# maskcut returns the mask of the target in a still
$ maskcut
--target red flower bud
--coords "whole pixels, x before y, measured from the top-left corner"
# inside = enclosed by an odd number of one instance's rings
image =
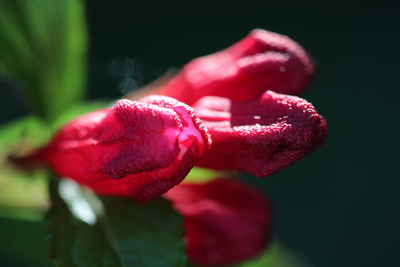
[[[71,178],[82,184],[86,185],[99,194],[127,196],[132,197],[140,201],[146,201],[165,192],[182,180],[193,166],[194,162],[209,144],[209,137],[204,127],[189,106],[170,98],[161,96],[150,96],[138,102],[133,102],[129,100],[120,100],[112,108],[95,111],[77,118],[62,128],[54,137],[50,144],[40,153],[58,175]]]
[[[237,101],[244,101],[260,97],[267,90],[272,90],[276,92],[294,95],[300,94],[309,83],[314,73],[314,66],[310,58],[302,47],[294,41],[285,36],[259,29],[255,29],[247,37],[230,47],[217,53],[195,59],[183,67],[182,71],[166,84],[157,89],[157,93],[173,97],[188,104],[192,104],[204,96],[222,96]]]
[[[247,186],[232,179],[217,179],[204,183],[199,184],[191,183],[183,183],[166,192],[165,197],[170,200],[177,211],[183,215],[184,219],[185,237],[187,244],[187,251],[190,261],[202,265],[208,265],[233,264],[253,257],[263,250],[269,237],[270,219],[270,208],[269,203],[263,194]]]
[[[236,170],[252,173],[260,177],[268,175],[291,164],[319,146],[327,135],[327,125],[323,117],[319,115],[312,105],[299,97],[284,95],[268,91],[259,99],[246,102],[235,102],[226,98],[216,97],[204,97],[194,105],[196,112],[204,122],[211,135],[213,142],[210,150],[206,152],[196,164],[210,168]]]

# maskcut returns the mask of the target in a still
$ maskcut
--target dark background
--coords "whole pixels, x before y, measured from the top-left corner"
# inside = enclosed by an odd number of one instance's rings
[[[133,78],[138,87],[152,81],[171,67],[180,67],[190,59],[222,49],[242,38],[253,28],[261,28],[288,35],[306,48],[318,63],[318,75],[303,97],[312,102],[319,112],[327,118],[330,134],[324,146],[316,152],[290,167],[265,179],[244,178],[268,192],[273,200],[275,209],[274,236],[286,247],[302,254],[316,267],[361,266],[400,266],[400,230],[399,194],[400,178],[397,169],[400,162],[399,127],[399,55],[400,39],[399,6],[385,2],[365,3],[328,3],[318,2],[311,4],[297,2],[280,4],[266,1],[262,5],[247,1],[235,7],[230,2],[187,8],[177,4],[161,5],[142,4],[136,1],[91,1],[86,2],[91,42],[90,47],[90,79],[88,97],[92,99],[103,98],[116,98],[122,96],[118,84],[123,77]],[[2,90],[0,94],[0,119],[4,122],[22,116],[25,112],[17,93]],[[111,71],[112,62],[124,62],[125,57],[133,60],[133,70],[117,75]]]

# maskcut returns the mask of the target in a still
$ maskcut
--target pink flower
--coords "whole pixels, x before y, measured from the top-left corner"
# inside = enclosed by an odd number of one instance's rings
[[[197,264],[209,266],[227,264],[233,264],[253,257],[263,250],[269,238],[270,222],[270,208],[269,203],[263,194],[247,186],[232,179],[217,179],[204,183],[199,184],[189,183],[183,183],[166,192],[165,197],[170,200],[177,211],[184,217],[185,239],[187,243],[187,252],[190,261]]]
[[[327,134],[327,126],[323,117],[319,115],[312,105],[299,97],[285,95],[268,91],[258,99],[245,102],[235,102],[227,98],[217,97],[204,97],[194,105],[195,111],[208,129],[213,141],[211,149],[205,153],[197,163],[200,166],[211,168],[243,171],[252,173],[257,176],[266,176],[291,164],[318,147],[323,141]]]
[[[242,40],[228,48],[217,53],[195,59],[184,66],[180,73],[167,83],[156,90],[157,93],[173,97],[188,104],[192,104],[204,96],[219,96],[231,99],[235,101],[245,101],[259,97],[267,90],[272,90],[279,93],[295,95],[300,94],[309,83],[314,73],[314,64],[303,48],[294,41],[285,36],[259,29],[255,29]]]
[[[112,108],[95,111],[82,116],[65,125],[54,137],[50,144],[43,150],[39,154],[52,168],[58,175],[73,179],[80,183],[88,186],[99,194],[110,195],[129,196],[141,201],[146,201],[165,192],[180,182],[187,174],[196,160],[209,145],[209,137],[205,128],[189,106],[170,98],[161,96],[150,96],[138,102],[127,100],[120,100]]]

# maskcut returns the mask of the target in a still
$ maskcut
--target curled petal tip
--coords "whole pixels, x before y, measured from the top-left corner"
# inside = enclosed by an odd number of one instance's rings
[[[195,105],[195,109],[209,130],[213,140],[212,148],[204,154],[197,163],[199,166],[211,168],[233,170],[248,172],[260,177],[269,175],[295,162],[321,145],[327,134],[327,127],[325,119],[320,115],[310,103],[298,97],[280,94],[268,90],[260,99],[243,102],[235,102],[221,97],[206,97],[198,101]]]

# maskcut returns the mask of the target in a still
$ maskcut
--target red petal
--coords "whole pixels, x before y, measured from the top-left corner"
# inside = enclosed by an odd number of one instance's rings
[[[171,200],[174,207],[184,216],[185,236],[187,243],[187,250],[190,261],[202,265],[234,264],[255,256],[263,250],[269,237],[270,219],[270,209],[268,201],[263,194],[232,179],[216,179],[203,184],[183,183],[166,192],[165,197]]]
[[[285,95],[267,91],[260,99],[246,102],[234,102],[226,98],[214,97],[204,97],[195,104],[195,109],[199,116],[203,120],[211,135],[213,142],[210,150],[206,152],[196,164],[203,167],[243,171],[252,173],[257,176],[266,176],[291,164],[318,147],[323,141],[327,134],[327,126],[323,117],[319,115],[312,105],[299,97]]]
[[[200,121],[194,114],[192,109],[184,104],[166,97],[155,96],[145,99],[141,102],[135,102],[128,100],[121,100],[116,103],[113,108],[96,111],[82,116],[69,123],[60,130],[45,150],[46,159],[57,174],[73,179],[92,188],[96,192],[101,194],[131,196],[141,201],[145,201],[166,191],[181,181],[193,166],[194,162],[209,144],[208,135]],[[152,99],[163,100],[167,105],[150,101]]]
[[[259,29],[255,29],[247,37],[230,47],[217,53],[195,59],[185,65],[181,72],[169,82],[156,91],[160,94],[171,96],[188,104],[192,104],[202,97],[207,96],[222,96],[237,101],[244,101],[260,97],[267,90],[272,90],[279,93],[292,94],[300,94],[309,83],[314,73],[314,64],[303,48],[294,41],[285,36]]]

